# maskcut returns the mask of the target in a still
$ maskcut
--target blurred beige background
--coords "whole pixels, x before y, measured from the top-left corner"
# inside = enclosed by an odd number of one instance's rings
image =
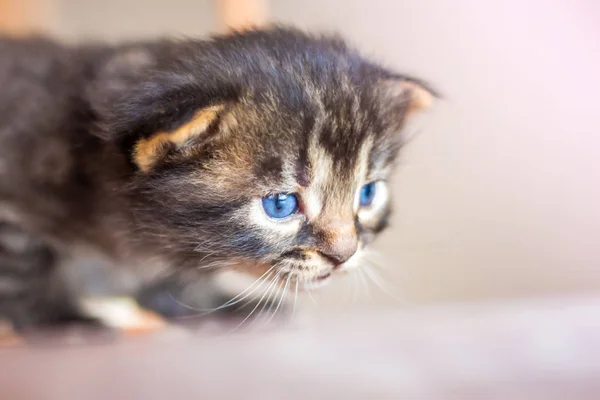
[[[386,268],[380,271],[395,295],[413,303],[536,296],[593,292],[600,290],[600,77],[600,3],[594,1],[492,0],[484,1],[402,0],[325,0],[281,1],[261,1],[266,18],[315,29],[340,31],[363,51],[394,68],[423,77],[441,90],[446,98],[410,130],[419,132],[404,152],[403,164],[394,183],[397,208],[392,230],[378,243],[381,256],[372,259]],[[22,18],[24,23],[70,41],[91,38],[113,40],[171,34],[202,35],[222,28],[222,7],[212,0],[107,0],[100,2],[81,0],[32,0],[18,3],[31,11]],[[350,287],[361,288],[361,281],[343,280],[320,295],[332,306],[347,307]],[[363,292],[361,304],[398,304],[372,286],[369,297]],[[8,13],[4,13],[4,25],[17,32],[22,28],[6,23]]]

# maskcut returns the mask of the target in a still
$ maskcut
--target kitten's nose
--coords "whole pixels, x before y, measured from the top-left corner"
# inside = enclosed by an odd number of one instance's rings
[[[322,255],[331,260],[335,264],[336,268],[345,262],[354,255],[358,247],[358,240],[357,235],[354,233],[350,234],[340,235],[326,245],[321,248]]]

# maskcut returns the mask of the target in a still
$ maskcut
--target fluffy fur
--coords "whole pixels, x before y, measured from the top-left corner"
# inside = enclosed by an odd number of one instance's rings
[[[55,322],[76,315],[64,288],[56,288],[60,262],[77,248],[92,248],[115,259],[143,266],[154,261],[172,268],[197,269],[236,268],[258,274],[268,270],[272,277],[294,284],[309,284],[339,268],[357,264],[360,250],[385,228],[392,208],[385,184],[402,143],[399,132],[408,114],[427,105],[432,93],[418,80],[391,72],[366,60],[337,37],[309,35],[287,27],[241,32],[204,41],[162,41],[115,46],[95,45],[67,47],[41,39],[0,39],[0,218],[5,227],[38,244],[35,250],[12,251],[0,238],[0,283],[13,276],[22,281],[10,294],[0,286],[0,313],[24,325]],[[261,207],[260,198],[273,193],[297,193],[301,211],[282,221],[268,218]],[[362,184],[378,181],[378,197],[371,207],[359,207],[358,196]],[[24,274],[15,265],[30,266],[31,251],[44,251],[49,257],[36,259],[48,272]]]

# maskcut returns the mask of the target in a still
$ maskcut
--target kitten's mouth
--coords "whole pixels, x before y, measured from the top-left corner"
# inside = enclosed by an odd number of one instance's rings
[[[327,279],[332,275],[330,274],[332,273],[328,272],[321,275],[316,278],[315,277],[315,281],[321,281]]]
[[[298,289],[304,291],[308,291],[320,288],[331,282],[335,273],[344,271],[338,271],[338,268],[330,268],[330,269],[323,271],[318,275],[312,277],[308,276],[303,276],[296,271],[292,270],[281,274],[279,278],[283,282],[285,282],[289,274],[293,275],[292,279],[298,281]],[[259,264],[248,263],[236,266],[247,274],[250,270],[252,276],[265,278],[267,281],[270,277],[272,279],[275,272],[269,272],[273,268],[268,264]]]
[[[332,272],[327,272],[311,280],[303,281],[300,286],[301,290],[306,291],[310,291],[321,287],[331,282],[332,280]]]

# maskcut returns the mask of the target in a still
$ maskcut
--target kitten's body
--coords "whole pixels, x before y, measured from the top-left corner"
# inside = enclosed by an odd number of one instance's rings
[[[277,266],[276,278],[303,282],[332,271],[385,226],[389,210],[388,200],[365,221],[360,221],[353,194],[364,182],[385,179],[400,143],[393,131],[400,129],[406,113],[419,105],[415,94],[424,93],[416,81],[397,76],[363,60],[337,39],[310,37],[293,30],[275,29],[236,35],[205,42],[158,42],[111,47],[105,46],[65,47],[40,39],[0,39],[0,317],[7,316],[21,326],[67,321],[79,315],[58,277],[61,261],[79,247],[93,249],[121,262],[142,264],[157,260],[172,268],[222,267]],[[292,216],[284,223],[266,218],[256,207],[256,200],[272,193],[299,193],[303,200],[302,216]]]
[[[0,280],[0,315],[11,319],[19,326],[54,322],[58,317],[69,319],[78,315],[64,284],[59,267],[77,248],[82,247],[118,256],[119,240],[113,234],[128,224],[126,214],[127,206],[124,198],[114,194],[126,165],[126,157],[110,149],[111,145],[90,134],[94,122],[89,106],[82,98],[85,82],[94,64],[91,58],[42,39],[12,40],[0,38],[0,165]]]

